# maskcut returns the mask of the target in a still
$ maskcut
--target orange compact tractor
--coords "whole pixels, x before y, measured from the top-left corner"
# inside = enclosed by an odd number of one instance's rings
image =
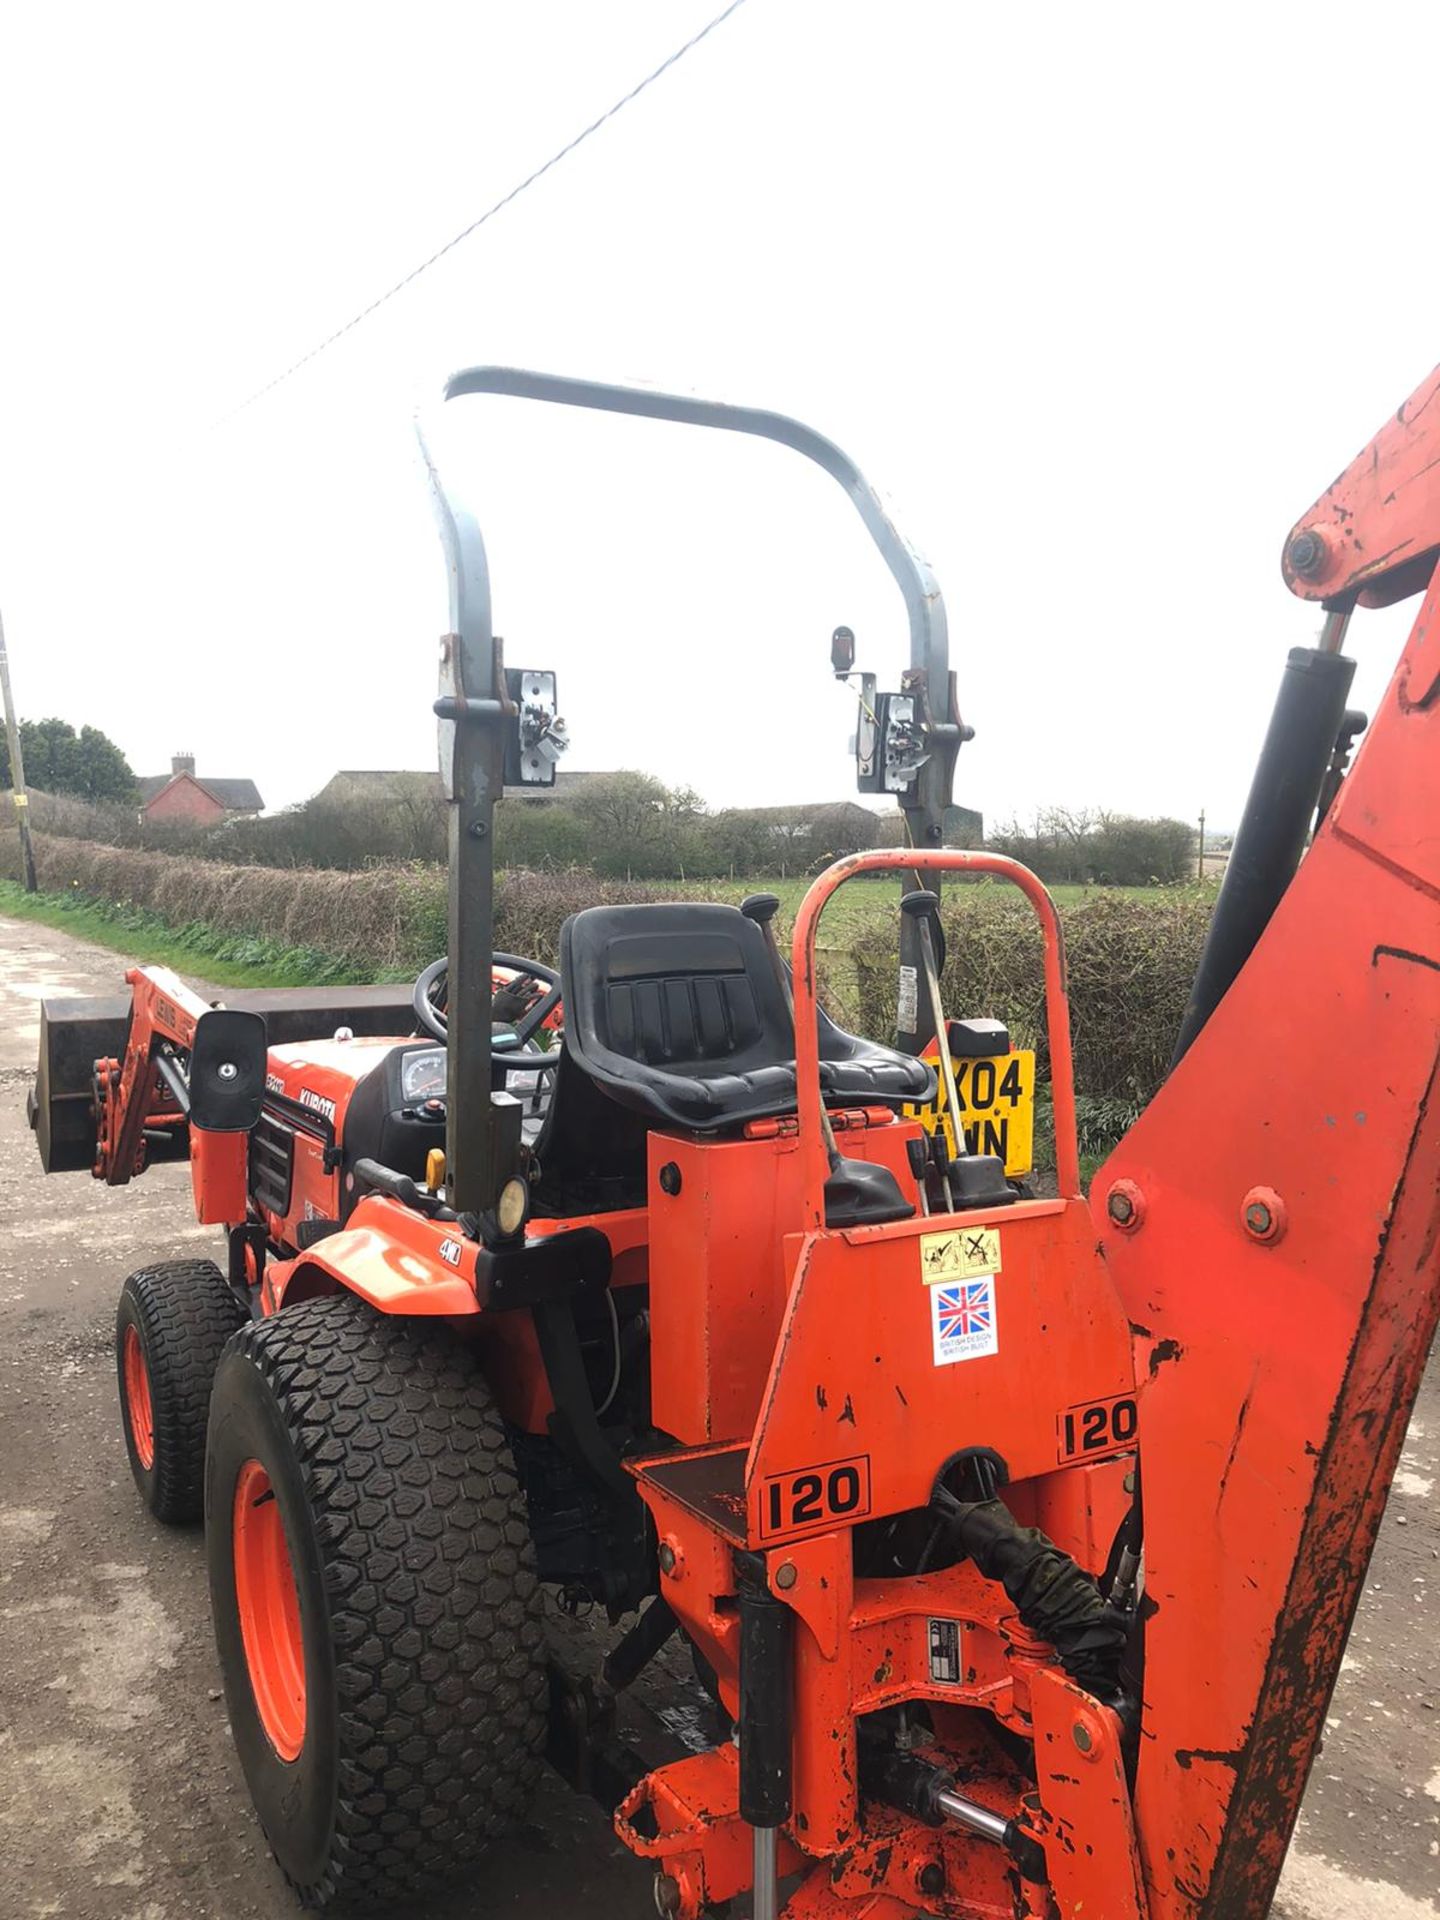
[[[226,1260],[146,1267],[123,1285],[116,1348],[125,1438],[141,1496],[162,1520],[205,1515],[214,1619],[232,1729],[268,1842],[304,1902],[398,1901],[458,1873],[522,1811],[545,1756],[610,1803],[621,1840],[653,1866],[659,1909],[687,1920],[745,1893],[758,1919],[1258,1920],[1270,1903],[1440,1304],[1440,582],[1440,374],[1424,385],[1289,536],[1285,576],[1326,614],[1318,646],[1293,650],[1167,1085],[1081,1195],[1061,930],[1043,887],[1009,860],[942,847],[959,723],[939,589],[840,450],[786,417],[486,367],[452,378],[447,396],[498,394],[763,435],[814,459],[845,488],[904,594],[912,662],[894,693],[859,675],[858,783],[903,807],[910,845],[842,860],[809,889],[786,962],[773,936],[774,900],[592,908],[565,923],[558,966],[492,952],[493,808],[504,784],[546,784],[564,740],[553,675],[502,664],[479,529],[430,470],[453,594],[436,707],[451,821],[449,950],[414,993],[249,994],[212,1008],[159,968],[131,972],[129,1002],[47,1002],[33,1114],[47,1170],[84,1166],[119,1185],[161,1158],[188,1158],[199,1219],[225,1231]],[[943,1018],[936,891],[944,873],[997,875],[1022,889],[1042,931],[1058,1192],[1037,1198],[1023,1182],[1035,1062],[990,1021]],[[897,1049],[843,1033],[816,1004],[816,925],[842,882],[889,871],[903,880]],[[618,1736],[616,1696],[678,1634],[715,1706],[716,1744],[654,1765]],[[1353,609],[1423,593],[1422,613],[1353,765],[1346,630]],[[607,1608],[615,1636],[598,1673],[567,1674],[546,1655],[541,1583]],[[853,676],[854,637],[838,631],[831,665]]]

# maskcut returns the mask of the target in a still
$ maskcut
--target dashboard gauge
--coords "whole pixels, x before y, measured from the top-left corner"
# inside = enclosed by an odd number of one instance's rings
[[[408,1054],[402,1063],[401,1082],[402,1099],[408,1104],[445,1094],[447,1082],[447,1057],[445,1048],[435,1047]]]

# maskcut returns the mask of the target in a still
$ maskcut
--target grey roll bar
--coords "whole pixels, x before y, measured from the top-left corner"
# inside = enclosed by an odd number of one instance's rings
[[[450,579],[450,631],[442,645],[441,696],[436,703],[450,814],[448,1089],[447,1151],[452,1203],[464,1210],[490,1205],[508,1168],[490,1098],[490,957],[493,944],[493,810],[504,780],[504,687],[497,669],[487,558],[476,517],[446,487],[417,424]],[[916,840],[939,844],[960,734],[952,712],[946,614],[939,585],[929,566],[896,527],[856,463],[833,442],[788,415],[680,395],[499,366],[476,366],[453,373],[443,389],[446,402],[469,394],[490,394],[749,434],[788,446],[830,473],[850,498],[903,595],[909,623],[911,669],[926,693],[937,749],[922,768],[914,797],[904,801]]]

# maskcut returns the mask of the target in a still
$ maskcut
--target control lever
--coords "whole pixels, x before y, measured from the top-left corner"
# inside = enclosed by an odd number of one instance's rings
[[[431,1219],[456,1220],[459,1216],[435,1194],[425,1191],[410,1177],[369,1158],[359,1158],[354,1164],[352,1171],[357,1186],[381,1193]]]
[[[907,1141],[907,1157],[917,1188],[922,1216],[928,1217],[931,1211],[927,1184],[927,1180],[931,1143],[929,1139],[922,1137]]]
[[[905,894],[900,901],[901,911],[915,920],[931,1016],[937,1040],[940,1073],[947,1109],[954,1135],[954,1159],[963,1158],[967,1151],[949,1046],[948,1029],[942,1007],[933,930],[940,903],[936,893],[922,889]],[[943,1131],[941,1126],[936,1133],[941,1184],[948,1210],[955,1211]]]

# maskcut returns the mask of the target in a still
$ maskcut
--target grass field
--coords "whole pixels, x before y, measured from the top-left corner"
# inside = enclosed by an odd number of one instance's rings
[[[821,941],[842,944],[845,927],[863,919],[871,927],[888,917],[897,918],[897,882],[889,879],[851,881],[830,898],[821,925]],[[1126,887],[1097,887],[1057,884],[1048,889],[1059,905],[1075,905],[1101,895],[1116,896],[1154,901],[1175,893],[1190,893],[1194,888]],[[780,898],[782,914],[791,921],[812,881],[809,876],[794,879],[758,881],[751,890],[772,892]],[[1008,888],[1008,882],[989,879],[971,883],[983,888]]]

